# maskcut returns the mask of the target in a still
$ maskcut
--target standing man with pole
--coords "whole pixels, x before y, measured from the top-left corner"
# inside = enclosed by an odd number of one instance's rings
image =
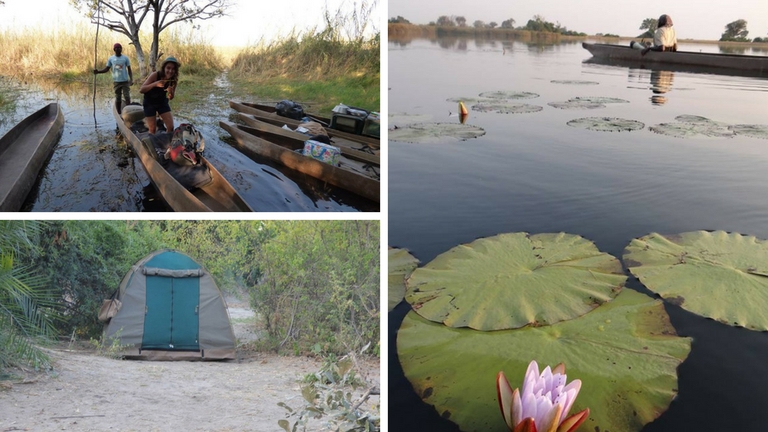
[[[130,87],[133,83],[132,72],[129,59],[122,55],[122,47],[120,43],[115,43],[113,48],[115,55],[109,57],[106,67],[102,69],[94,69],[92,73],[96,74],[105,73],[111,69],[114,83],[114,89],[116,98],[115,105],[118,113],[121,114],[121,92],[124,97],[126,106],[131,102],[130,95]]]

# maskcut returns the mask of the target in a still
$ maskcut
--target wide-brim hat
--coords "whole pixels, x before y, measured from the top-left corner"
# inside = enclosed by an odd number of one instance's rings
[[[161,69],[164,69],[167,64],[170,63],[175,63],[180,69],[181,65],[180,62],[174,57],[173,56],[169,56],[164,60],[162,64]]]

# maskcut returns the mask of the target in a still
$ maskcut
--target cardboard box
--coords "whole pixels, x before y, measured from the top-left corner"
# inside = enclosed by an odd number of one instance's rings
[[[341,153],[340,149],[337,147],[316,141],[312,140],[306,140],[302,154],[312,158],[329,164],[335,166],[339,166],[339,160]]]

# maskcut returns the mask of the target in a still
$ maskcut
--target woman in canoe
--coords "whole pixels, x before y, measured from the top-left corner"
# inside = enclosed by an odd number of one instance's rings
[[[674,52],[677,51],[677,44],[676,35],[671,18],[665,14],[658,19],[657,29],[654,34],[653,45],[652,47],[646,48],[642,51],[642,55],[646,55],[648,51],[670,51]]]
[[[178,81],[180,64],[174,57],[167,57],[161,66],[159,70],[149,75],[139,91],[144,95],[143,108],[149,133],[154,134],[157,128],[156,117],[159,113],[168,133],[174,130],[173,118],[169,104],[169,100],[173,99]]]

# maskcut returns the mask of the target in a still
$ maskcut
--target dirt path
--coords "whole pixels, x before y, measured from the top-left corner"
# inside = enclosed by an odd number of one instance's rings
[[[303,375],[315,372],[322,366],[319,360],[302,357],[282,357],[274,355],[254,354],[236,361],[224,362],[171,362],[121,361],[98,356],[89,351],[52,350],[56,373],[38,377],[34,383],[16,384],[0,393],[0,432],[15,431],[281,431],[277,423],[287,412],[276,404],[283,401],[294,409],[303,405],[300,388]],[[378,387],[378,362],[366,362],[364,368],[368,378]],[[235,333],[240,340],[253,338],[246,325],[236,322]],[[376,396],[362,406],[370,409],[380,402]],[[232,311],[234,316],[243,312]]]

